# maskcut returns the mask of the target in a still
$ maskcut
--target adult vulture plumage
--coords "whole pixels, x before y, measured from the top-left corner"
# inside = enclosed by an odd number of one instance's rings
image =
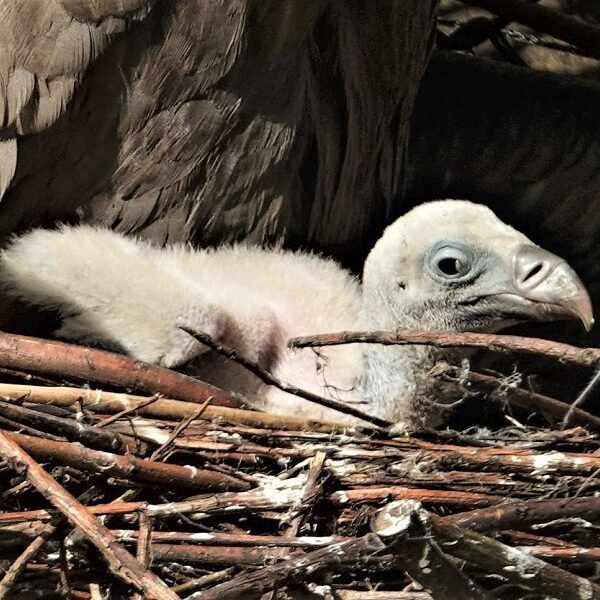
[[[217,0],[4,0],[0,6],[0,113],[3,125],[0,152],[0,244],[16,231],[60,221],[100,224],[161,243],[187,240],[203,246],[227,241],[282,242],[289,247],[310,247],[358,265],[385,225],[415,204],[436,197],[464,197],[489,203],[501,217],[556,252],[568,257],[594,293],[600,280],[598,253],[600,185],[598,163],[600,88],[597,83],[446,53],[437,54],[427,70],[435,29],[436,0],[392,0],[375,4],[362,0],[308,0],[301,2]]]
[[[500,221],[488,208],[461,200],[424,203],[393,222],[385,231],[366,259],[362,285],[333,261],[311,254],[240,245],[197,251],[183,245],[161,248],[105,229],[86,226],[56,230],[37,230],[18,238],[0,256],[1,292],[44,309],[57,309],[61,319],[58,337],[120,349],[140,360],[186,370],[224,388],[241,393],[257,407],[270,412],[354,424],[358,420],[265,385],[252,374],[212,352],[181,328],[205,332],[216,342],[226,344],[294,386],[353,405],[375,416],[411,427],[438,425],[442,411],[431,403],[429,371],[442,357],[456,361],[466,356],[464,349],[451,351],[412,346],[350,346],[322,349],[317,356],[310,349],[295,351],[287,348],[287,339],[320,331],[405,328],[466,331],[496,331],[513,323],[578,318],[589,329],[593,322],[591,303],[583,284],[564,260],[532,244],[528,238]]]

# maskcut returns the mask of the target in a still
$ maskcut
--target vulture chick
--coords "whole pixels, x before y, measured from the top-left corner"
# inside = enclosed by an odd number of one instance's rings
[[[330,347],[317,354],[309,349],[292,351],[285,345],[289,337],[348,329],[390,329],[401,327],[418,329],[495,331],[515,322],[578,317],[588,329],[594,321],[589,296],[576,274],[562,259],[532,244],[529,239],[499,220],[488,208],[465,201],[446,200],[420,205],[390,225],[367,257],[362,284],[334,262],[315,255],[240,245],[200,251],[181,245],[162,248],[106,230],[85,226],[33,231],[16,239],[0,258],[0,279],[6,293],[38,307],[58,309],[62,319],[59,337],[121,350],[136,358],[169,367],[185,367],[186,371],[220,386],[243,393],[257,407],[273,413],[299,415],[349,424],[357,420],[262,384],[237,365],[226,362],[179,328],[183,325],[206,332],[296,386],[354,405],[369,413],[411,427],[435,425],[440,411],[423,400],[425,376],[436,361],[450,353],[422,347],[362,345]],[[451,358],[461,358],[458,349]]]

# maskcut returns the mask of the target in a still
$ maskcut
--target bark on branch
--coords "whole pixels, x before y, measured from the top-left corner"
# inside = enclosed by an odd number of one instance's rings
[[[581,348],[566,344],[542,339],[518,336],[465,332],[461,333],[449,332],[418,331],[398,329],[394,331],[346,331],[291,338],[287,344],[293,348],[317,347],[358,343],[372,343],[386,345],[424,345],[440,348],[464,347],[477,348],[500,353],[516,353],[553,358],[562,363],[597,368],[600,364],[600,348]]]
[[[128,583],[132,584],[149,598],[155,600],[177,600],[178,596],[172,592],[157,576],[142,567],[139,563],[116,539],[112,532],[104,526],[74,497],[59,484],[30,456],[15,441],[0,431],[0,455],[17,471],[22,472],[36,489],[45,497],[72,523],[82,531],[106,559],[114,573]]]
[[[241,406],[240,398],[231,393],[183,374],[162,367],[141,362],[122,355],[57,341],[52,341],[0,332],[0,366],[67,378],[74,378],[127,388],[142,390],[192,402],[201,403],[211,398],[212,404],[235,407]]]

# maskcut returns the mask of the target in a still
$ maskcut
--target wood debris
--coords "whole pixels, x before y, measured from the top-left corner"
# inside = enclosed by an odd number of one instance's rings
[[[188,598],[194,600],[252,598],[295,598],[345,600],[515,599],[519,598],[600,599],[600,460],[599,417],[579,407],[564,430],[552,429],[543,418],[565,419],[569,404],[523,388],[502,385],[501,379],[445,365],[431,376],[496,401],[501,394],[508,406],[538,416],[535,425],[525,425],[513,416],[499,429],[473,428],[462,431],[426,431],[416,435],[398,435],[378,425],[351,428],[260,413],[244,408],[235,394],[109,353],[63,344],[0,334],[0,557],[0,598]],[[588,366],[596,366],[597,349],[582,353],[542,340],[527,343],[507,336],[488,336],[492,350],[534,352],[572,362],[585,355]],[[440,338],[431,333],[371,332],[371,342],[476,344],[485,346],[485,336],[470,334]],[[312,337],[331,343],[356,340],[361,334]]]

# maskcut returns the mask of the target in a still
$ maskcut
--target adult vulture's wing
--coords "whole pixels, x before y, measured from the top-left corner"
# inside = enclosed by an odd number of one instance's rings
[[[68,109],[46,131],[20,139],[16,174],[0,205],[0,246],[13,232],[58,221],[85,221],[144,236],[157,242],[188,241],[204,245],[241,240],[308,245],[340,251],[360,247],[383,226],[391,202],[404,177],[406,140],[411,110],[433,41],[437,0],[391,0],[384,2],[333,0],[304,0],[298,3],[275,0],[175,0],[157,3],[148,15],[115,40],[83,75]]]
[[[17,137],[38,132],[52,125],[69,104],[79,79],[92,62],[105,50],[116,34],[125,30],[130,22],[145,16],[156,0],[1,0],[0,5],[0,197],[4,194],[14,175],[17,163]]]

